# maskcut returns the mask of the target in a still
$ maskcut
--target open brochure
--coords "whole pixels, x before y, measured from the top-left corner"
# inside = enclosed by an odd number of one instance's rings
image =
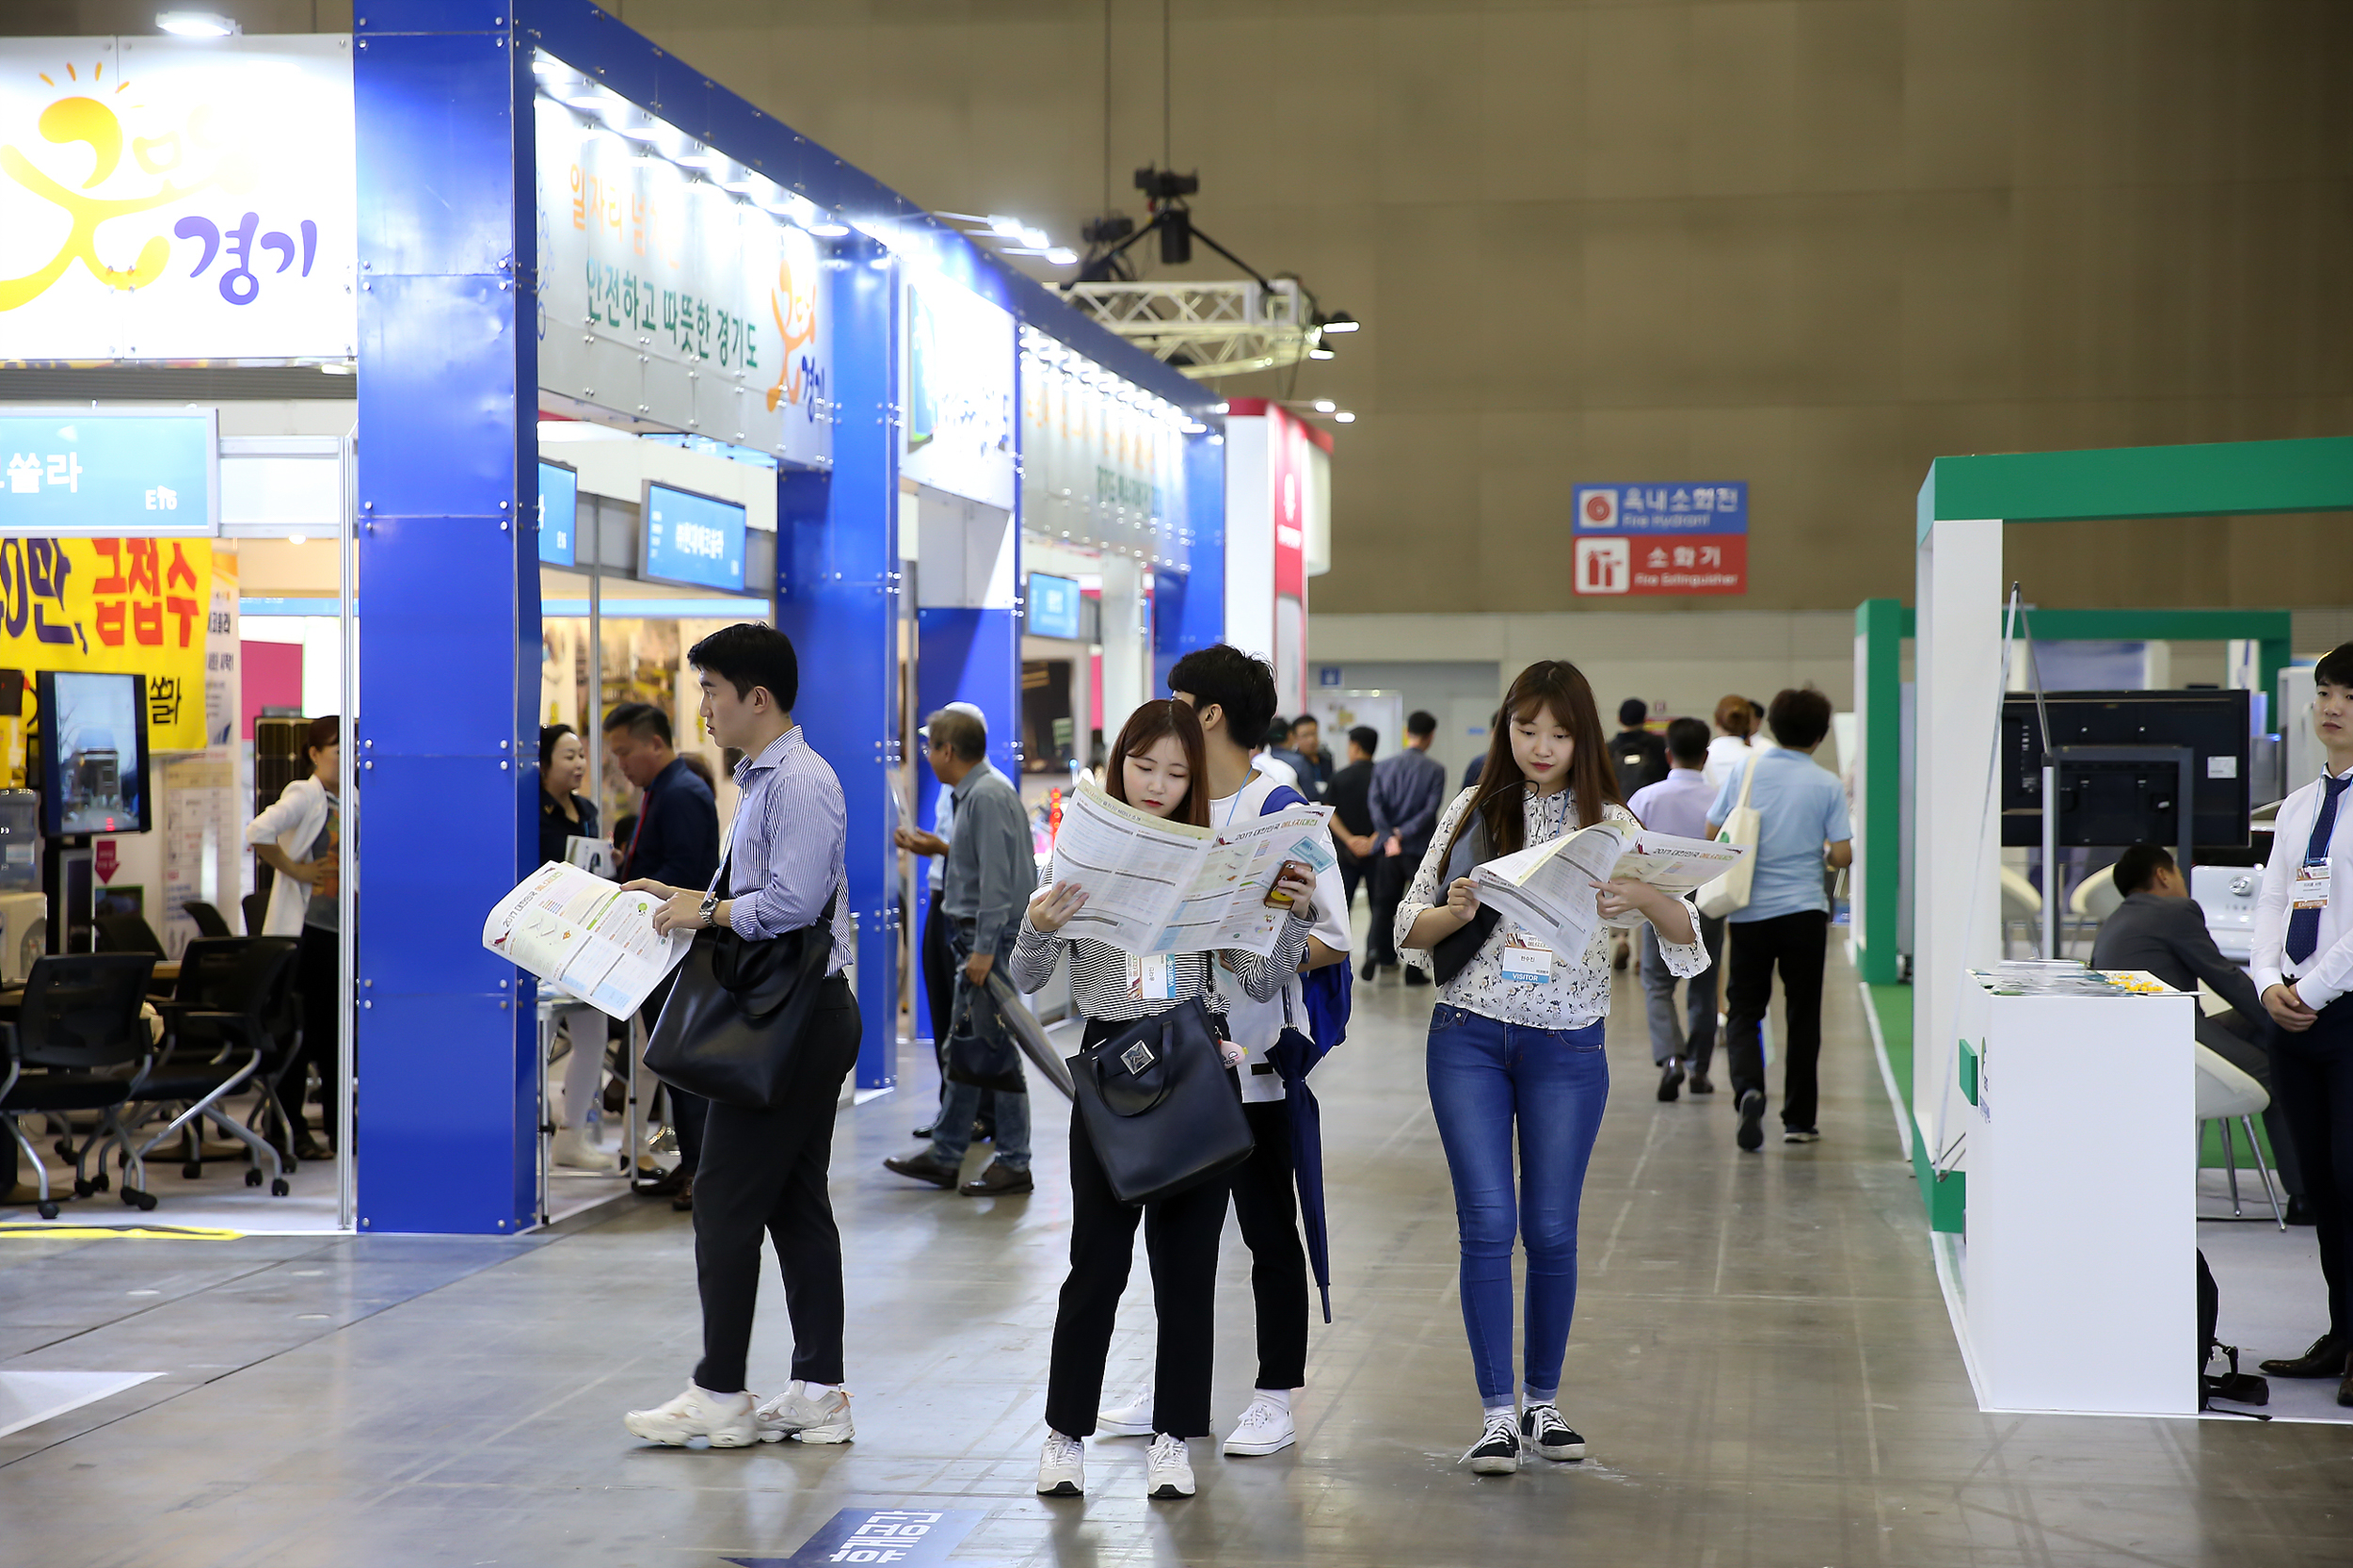
[[[549,861],[493,906],[484,927],[484,946],[536,976],[543,984],[617,1018],[628,1018],[687,952],[693,934],[681,930],[664,936],[655,933],[651,920],[660,901],[643,892],[630,892],[579,866]]]
[[[1561,953],[1582,954],[1601,923],[1594,883],[1614,879],[1641,881],[1679,895],[1706,885],[1731,870],[1749,851],[1745,846],[1690,839],[1605,822],[1478,866],[1471,874],[1482,904],[1497,909],[1505,920]],[[1623,928],[1640,921],[1636,917],[1609,923]]]
[[[1087,901],[1064,929],[1064,936],[1091,937],[1132,952],[1153,954],[1232,949],[1271,955],[1287,911],[1263,902],[1286,860],[1299,860],[1319,873],[1337,858],[1329,829],[1330,808],[1302,805],[1212,830],[1159,819],[1120,803],[1092,782],[1083,782],[1067,801],[1051,854],[1056,881],[1079,883]]]

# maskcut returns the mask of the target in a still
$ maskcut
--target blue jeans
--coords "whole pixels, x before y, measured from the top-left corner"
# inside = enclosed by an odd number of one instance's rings
[[[930,1153],[935,1160],[952,1168],[959,1166],[969,1145],[974,1123],[985,1092],[977,1086],[950,1081],[945,1078],[947,1024],[939,1024],[942,1094]],[[999,1090],[992,1094],[995,1132],[993,1160],[1013,1171],[1026,1172],[1031,1162],[1031,1109],[1028,1095]],[[961,1010],[970,984],[962,970],[970,948],[960,933],[952,938],[955,965],[951,1019]],[[1007,942],[996,958],[1000,969],[1005,965],[1012,943]]]
[[[1461,1251],[1460,1293],[1481,1400],[1490,1406],[1510,1402],[1513,1389],[1512,1255],[1515,1233],[1525,1244],[1528,1261],[1523,1382],[1533,1400],[1556,1396],[1575,1304],[1578,1207],[1583,1182],[1609,1092],[1602,1023],[1568,1032],[1511,1025],[1441,1002],[1433,1011],[1427,1047],[1428,1087],[1455,1190]],[[1513,1155],[1515,1120],[1520,1171],[1515,1203]]]

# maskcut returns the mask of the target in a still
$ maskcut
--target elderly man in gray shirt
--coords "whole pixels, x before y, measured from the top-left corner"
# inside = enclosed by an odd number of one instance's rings
[[[985,989],[988,975],[1013,947],[1027,902],[1035,888],[1035,863],[1028,814],[1012,782],[985,761],[986,725],[974,713],[948,709],[933,714],[926,724],[927,761],[952,796],[954,830],[948,849],[939,912],[954,924],[952,939],[960,965],[950,1021],[935,1020],[935,1029],[952,1033],[952,1016],[969,1004],[974,1027],[983,1032],[1002,1027]],[[971,1084],[947,1084],[929,1149],[884,1161],[892,1172],[970,1196],[1009,1195],[1032,1192],[1029,1099],[1026,1093],[997,1091],[995,1159],[976,1179],[958,1185],[982,1091]]]

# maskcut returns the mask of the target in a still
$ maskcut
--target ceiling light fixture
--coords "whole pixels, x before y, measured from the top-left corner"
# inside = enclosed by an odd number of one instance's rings
[[[162,31],[172,36],[200,39],[212,39],[242,35],[242,24],[232,18],[216,13],[175,10],[157,13],[154,24]]]
[[[1353,411],[1341,410],[1334,415],[1336,422],[1341,424],[1350,424],[1354,423],[1357,417]]]
[[[806,225],[809,232],[817,237],[834,239],[845,237],[850,232],[847,226],[830,219],[826,219]]]
[[[1361,324],[1353,317],[1343,312],[1332,315],[1321,324],[1321,330],[1326,334],[1353,332],[1360,329]]]
[[[1316,412],[1322,414],[1331,414],[1337,411],[1337,406],[1333,401],[1325,399],[1319,399],[1314,402],[1312,406]]]

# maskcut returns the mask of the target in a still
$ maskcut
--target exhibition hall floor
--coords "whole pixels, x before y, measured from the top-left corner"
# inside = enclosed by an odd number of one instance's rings
[[[1989,1416],[1977,1411],[1931,1265],[1916,1187],[1898,1149],[1850,970],[1833,956],[1821,1144],[1736,1153],[1730,1096],[1657,1104],[1637,989],[1622,976],[1609,1045],[1617,1085],[1585,1192],[1582,1292],[1561,1403],[1593,1445],[1588,1462],[1476,1479],[1456,1464],[1478,1422],[1456,1297],[1453,1204],[1419,1080],[1427,989],[1361,988],[1353,1038],[1320,1073],[1332,1193],[1336,1323],[1316,1328],[1297,1448],[1270,1458],[1229,1461],[1196,1444],[1197,1498],[1147,1504],[1139,1440],[1091,1444],[1088,1497],[1049,1502],[1032,1496],[1046,1356],[1066,1233],[1063,1108],[1041,1101],[1037,1195],[981,1204],[904,1183],[878,1167],[925,1114],[920,1089],[844,1111],[834,1171],[848,1251],[856,1445],[704,1452],[644,1448],[622,1433],[619,1413],[677,1392],[697,1347],[689,1228],[666,1205],[631,1199],[526,1239],[0,1240],[0,1505],[11,1561],[180,1565],[678,1564],[790,1559],[841,1509],[945,1510],[966,1533],[949,1561],[1014,1565],[1579,1562],[1610,1565],[2314,1564],[2353,1560],[2353,1430],[2283,1422]],[[1252,1370],[1246,1253],[1227,1231],[1216,1404],[1221,1430],[1242,1405]],[[1114,1346],[1112,1384],[1131,1385],[1149,1355],[1149,1294],[1140,1267]],[[789,1348],[780,1290],[769,1287],[752,1368],[763,1390],[784,1375]]]

